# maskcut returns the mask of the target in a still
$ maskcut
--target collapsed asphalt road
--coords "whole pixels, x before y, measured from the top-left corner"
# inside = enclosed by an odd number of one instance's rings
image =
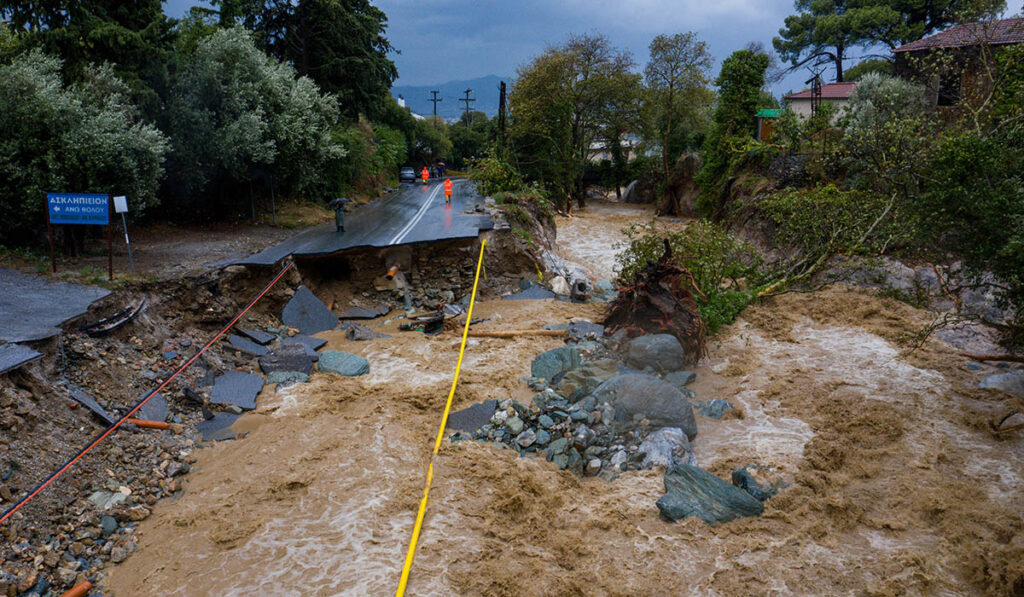
[[[302,232],[289,239],[246,258],[216,265],[272,265],[291,255],[306,256],[326,255],[349,249],[365,247],[381,247],[477,237],[480,230],[490,229],[493,225],[489,217],[474,209],[483,202],[473,185],[464,180],[453,180],[454,189],[452,204],[446,207],[442,187],[442,180],[436,179],[428,185],[417,184],[402,184],[399,190],[380,200],[361,207],[345,217],[345,232],[337,232],[332,222]]]

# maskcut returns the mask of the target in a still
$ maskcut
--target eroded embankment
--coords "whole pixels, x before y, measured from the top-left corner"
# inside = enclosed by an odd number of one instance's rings
[[[908,356],[901,353],[902,343],[927,320],[923,313],[902,303],[839,287],[814,293],[780,296],[757,305],[713,340],[694,387],[700,399],[727,398],[742,410],[742,417],[698,420],[699,434],[693,444],[699,465],[724,478],[737,466],[756,463],[780,466],[793,485],[766,503],[765,515],[710,527],[695,519],[673,524],[658,518],[654,502],[662,493],[661,472],[629,472],[614,481],[582,479],[547,462],[475,442],[444,444],[409,591],[413,595],[898,594],[1012,594],[1023,589],[1024,440],[1017,436],[998,441],[986,426],[992,410],[1005,396],[974,389],[982,373],[967,371],[953,350],[936,341]],[[394,590],[422,486],[427,457],[457,355],[457,335],[449,332],[433,338],[396,332],[391,325],[374,325],[394,337],[365,343],[348,342],[338,331],[324,334],[336,347],[368,357],[372,374],[351,380],[324,375],[280,393],[266,388],[258,411],[241,419],[249,436],[204,450],[180,501],[161,504],[139,529],[140,549],[107,577],[112,595],[383,594]],[[482,339],[468,348],[455,408],[488,398],[528,399],[531,394],[522,381],[533,355],[561,344],[557,338]],[[578,317],[599,318],[601,306],[535,301],[490,301],[477,305],[482,329],[528,328]]]

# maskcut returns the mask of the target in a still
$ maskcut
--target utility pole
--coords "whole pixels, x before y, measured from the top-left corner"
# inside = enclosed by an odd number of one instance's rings
[[[433,123],[436,128],[437,122],[437,103],[443,101],[443,98],[438,98],[437,95],[441,92],[438,90],[431,90],[432,97],[428,101],[433,102],[433,116],[434,118]]]
[[[468,128],[470,123],[468,116],[470,109],[470,103],[477,100],[474,98],[470,99],[470,95],[472,91],[471,89],[467,89],[464,91],[465,97],[458,100],[465,103],[464,113],[465,115],[466,125]]]
[[[499,101],[498,124],[498,146],[499,156],[504,160],[505,151],[506,127],[506,82],[500,82]]]

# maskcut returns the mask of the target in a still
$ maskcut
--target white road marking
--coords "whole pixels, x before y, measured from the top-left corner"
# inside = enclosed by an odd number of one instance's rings
[[[433,191],[429,195],[419,210],[405,227],[396,234],[389,243],[389,245],[394,245],[402,241],[422,218],[425,214],[431,203],[441,189],[441,185],[437,185]]]

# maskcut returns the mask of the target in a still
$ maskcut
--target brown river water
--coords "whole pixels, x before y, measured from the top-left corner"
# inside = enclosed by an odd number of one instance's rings
[[[909,355],[902,353],[905,338],[927,320],[923,313],[901,303],[838,287],[815,293],[784,295],[758,304],[712,340],[693,387],[701,399],[727,398],[741,414],[720,420],[698,418],[699,434],[693,444],[699,465],[727,480],[732,469],[754,463],[779,466],[793,485],[767,502],[764,516],[710,527],[695,519],[672,524],[659,518],[654,503],[663,492],[660,472],[626,473],[616,480],[581,479],[546,462],[478,443],[445,444],[437,461],[431,500],[409,586],[409,595],[937,595],[1012,594],[1024,584],[1024,438],[996,439],[986,424],[1002,396],[974,389],[981,374],[965,370],[953,349],[936,341]],[[353,344],[339,332],[325,333],[332,347],[362,354],[371,361],[371,374],[354,380],[315,374],[311,383],[283,390],[265,389],[258,410],[239,420],[248,436],[203,450],[181,500],[160,504],[138,530],[139,550],[107,574],[105,595],[383,595],[394,594],[422,488],[427,460],[458,354],[458,335],[447,332],[433,338],[393,331],[396,322],[385,328],[393,338]],[[528,400],[531,393],[522,381],[535,354],[561,344],[558,338],[481,339],[468,347],[454,409],[488,398]],[[646,210],[598,204],[558,225],[562,249],[600,278],[609,278],[615,259],[612,246],[625,222],[650,218]],[[602,306],[532,301],[489,301],[477,305],[491,329],[521,329],[581,317],[599,320]]]

